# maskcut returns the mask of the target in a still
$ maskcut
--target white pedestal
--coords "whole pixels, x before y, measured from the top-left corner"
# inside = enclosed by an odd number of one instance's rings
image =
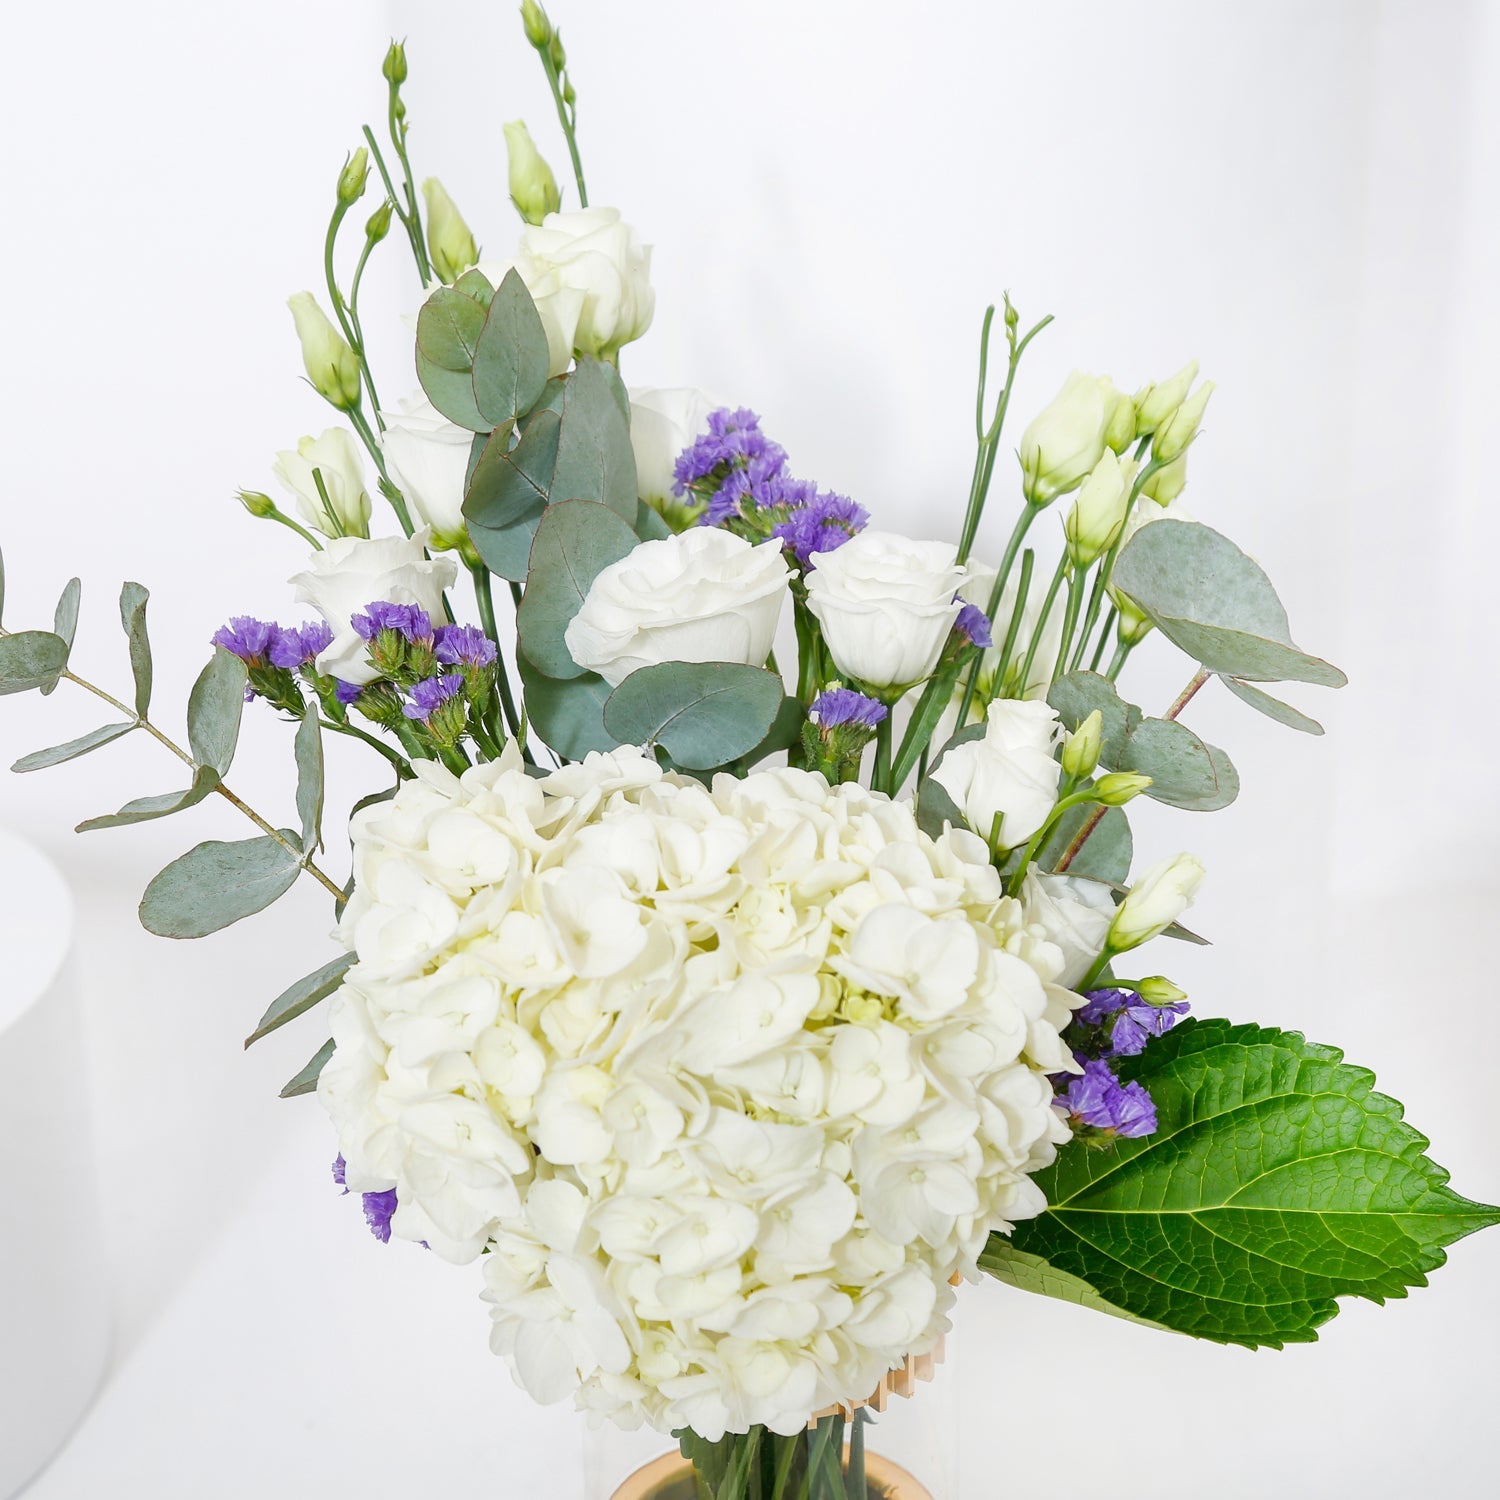
[[[34,847],[0,829],[0,1496],[13,1496],[48,1462],[79,1420],[98,1385],[106,1360],[108,1341],[108,1235],[99,1223],[80,1014],[69,961],[74,926],[72,898],[60,873]]]

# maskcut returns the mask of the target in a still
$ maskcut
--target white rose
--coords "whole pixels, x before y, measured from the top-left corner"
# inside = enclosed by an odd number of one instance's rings
[[[360,686],[374,680],[376,673],[368,662],[366,644],[351,626],[352,617],[378,601],[421,606],[438,623],[446,620],[442,595],[456,579],[456,564],[450,558],[427,559],[424,554],[429,535],[422,530],[410,538],[335,539],[311,558],[311,567],[288,580],[297,587],[296,599],[313,605],[334,630],[334,641],[316,658],[317,671]]]
[[[1073,989],[1089,971],[1102,949],[1116,908],[1109,887],[1098,881],[1067,875],[1039,874],[1033,870],[1028,873],[1023,895],[1028,921],[1040,924],[1063,955],[1064,966],[1056,981],[1066,988]]]
[[[707,427],[708,414],[726,405],[693,388],[632,388],[629,393],[631,408],[631,432],[640,498],[656,506],[672,502],[676,459]]]
[[[1106,431],[1119,399],[1110,380],[1074,370],[1057,395],[1023,432],[1019,451],[1026,499],[1040,507],[1079,485],[1100,460],[1106,447]]]
[[[654,293],[650,284],[650,247],[643,246],[635,230],[622,222],[618,209],[593,208],[547,215],[540,226],[531,226],[522,232],[516,263],[529,288],[534,281],[583,294],[573,343],[578,353],[605,359],[624,345],[642,336],[651,324],[654,308]]]
[[[778,538],[756,545],[716,528],[696,527],[678,536],[644,543],[595,577],[581,608],[564,633],[568,649],[577,665],[601,674],[613,687],[640,667],[671,661],[765,664],[788,591],[788,573]]]
[[[914,540],[892,533],[864,530],[833,552],[813,554],[806,578],[809,608],[820,624],[825,643],[840,671],[873,688],[905,687],[931,676],[962,606],[955,596],[965,577],[952,544]]]
[[[974,830],[988,840],[997,814],[1001,815],[1000,844],[1012,848],[1028,840],[1046,821],[1056,803],[1061,768],[1052,755],[1060,729],[1055,711],[1044,702],[997,699],[989,705],[985,736],[949,749],[932,776],[948,793]]]
[[[367,537],[372,504],[367,493],[362,461],[353,436],[344,428],[334,426],[315,438],[308,436],[299,439],[296,450],[279,451],[272,472],[295,499],[297,508],[307,525],[328,537]],[[327,507],[314,478],[315,469],[327,494]]]
[[[1191,903],[1205,875],[1202,863],[1191,854],[1181,853],[1155,864],[1137,880],[1116,911],[1108,936],[1109,945],[1116,953],[1129,950],[1157,936],[1178,920]]]
[[[393,479],[419,516],[433,530],[433,544],[439,548],[455,548],[466,534],[462,510],[468,464],[474,434],[443,417],[420,389],[400,403],[399,411],[381,413],[387,427],[381,444]]]

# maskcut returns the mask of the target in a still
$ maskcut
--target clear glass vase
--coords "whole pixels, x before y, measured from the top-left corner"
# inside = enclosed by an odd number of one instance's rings
[[[681,1444],[654,1432],[624,1433],[609,1425],[588,1433],[584,1457],[585,1479],[582,1500],[958,1500],[958,1428],[951,1334],[935,1354],[913,1359],[889,1375],[869,1401],[821,1413],[794,1439],[759,1429],[709,1444],[689,1434]]]

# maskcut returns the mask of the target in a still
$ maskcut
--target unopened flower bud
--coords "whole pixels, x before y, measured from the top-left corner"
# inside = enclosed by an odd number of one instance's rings
[[[408,74],[407,61],[403,43],[392,40],[382,65],[382,74],[388,82],[398,87],[406,81]]]
[[[1113,452],[1106,450],[1080,489],[1064,522],[1065,537],[1069,553],[1076,567],[1086,569],[1113,546],[1125,524],[1136,466],[1131,460],[1122,460]]]
[[[1157,430],[1152,441],[1152,456],[1168,462],[1181,456],[1196,433],[1208,402],[1215,388],[1213,381],[1204,381]]]
[[[471,231],[448,193],[436,177],[425,180],[422,189],[428,212],[427,233],[428,247],[433,269],[442,282],[449,284],[478,261],[478,249]]]
[[[339,203],[348,206],[357,201],[363,194],[368,174],[368,150],[362,145],[345,163],[338,178],[337,195]]]
[[[383,240],[389,230],[392,219],[393,207],[391,200],[387,197],[366,222],[365,233],[368,240],[373,244]]]
[[[294,294],[287,302],[293,316],[307,374],[314,388],[339,410],[349,410],[359,404],[361,379],[359,364],[353,350],[323,312],[310,291]]]
[[[1186,484],[1186,463],[1187,455],[1183,453],[1151,474],[1142,484],[1140,493],[1146,498],[1164,506],[1168,505],[1180,495]]]
[[[1090,793],[1096,801],[1106,806],[1115,807],[1124,805],[1146,790],[1153,782],[1150,776],[1133,773],[1110,773],[1100,779]]]
[[[1129,598],[1111,588],[1111,598],[1118,612],[1117,635],[1119,643],[1135,647],[1155,628],[1153,622],[1139,610]]]
[[[559,32],[554,29],[551,33],[548,44],[548,51],[550,59],[555,69],[561,74],[566,64],[566,52]]]
[[[1135,399],[1137,410],[1136,436],[1141,437],[1155,432],[1185,399],[1198,371],[1198,362],[1192,361],[1168,380],[1158,385],[1151,385],[1138,392]]]
[[[1007,292],[1004,297],[1004,322],[1009,335],[1014,337],[1019,327],[1019,315],[1018,311],[1011,302]]]
[[[1075,779],[1090,776],[1098,764],[1102,749],[1103,720],[1101,711],[1093,710],[1078,726],[1069,737],[1062,751],[1061,762],[1064,772]]]
[[[1106,940],[1108,948],[1115,953],[1127,951],[1157,936],[1175,923],[1190,904],[1204,877],[1204,867],[1193,855],[1182,853],[1156,864],[1136,882],[1117,909]]]
[[[1134,398],[1122,392],[1116,392],[1104,433],[1106,445],[1117,455],[1123,453],[1136,439],[1137,410]]]
[[[560,208],[561,196],[553,172],[538,151],[523,121],[517,120],[504,125],[509,167],[508,183],[511,200],[527,224],[540,225],[547,214],[555,212]]]
[[[1019,453],[1023,474],[1023,488],[1027,503],[1040,507],[1079,486],[1099,462],[1105,450],[1104,434],[1110,413],[1109,404],[1114,394],[1111,382],[1077,370],[1068,377],[1059,393],[1023,432]]]
[[[549,45],[552,35],[552,28],[549,20],[541,5],[535,0],[523,0],[521,11],[525,33],[529,42],[537,49]]]
[[[273,500],[264,493],[245,490],[236,491],[237,497],[247,511],[254,517],[264,519],[274,517],[278,512],[278,508]]]
[[[1183,1001],[1187,998],[1187,992],[1163,976],[1157,975],[1140,980],[1133,987],[1142,999],[1155,1006],[1163,1006]]]

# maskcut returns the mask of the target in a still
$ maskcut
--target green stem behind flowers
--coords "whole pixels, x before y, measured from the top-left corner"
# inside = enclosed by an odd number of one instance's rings
[[[1036,508],[1028,504],[1023,508],[1009,539],[992,587],[986,612],[991,621],[992,629],[1015,558],[1025,536],[1038,513]],[[1030,572],[1023,559],[1023,573],[1006,638],[1007,644],[1000,658],[1000,667],[1004,670],[1029,591]],[[965,726],[976,693],[979,673],[983,657],[981,652],[970,667],[960,705],[958,728]]]

